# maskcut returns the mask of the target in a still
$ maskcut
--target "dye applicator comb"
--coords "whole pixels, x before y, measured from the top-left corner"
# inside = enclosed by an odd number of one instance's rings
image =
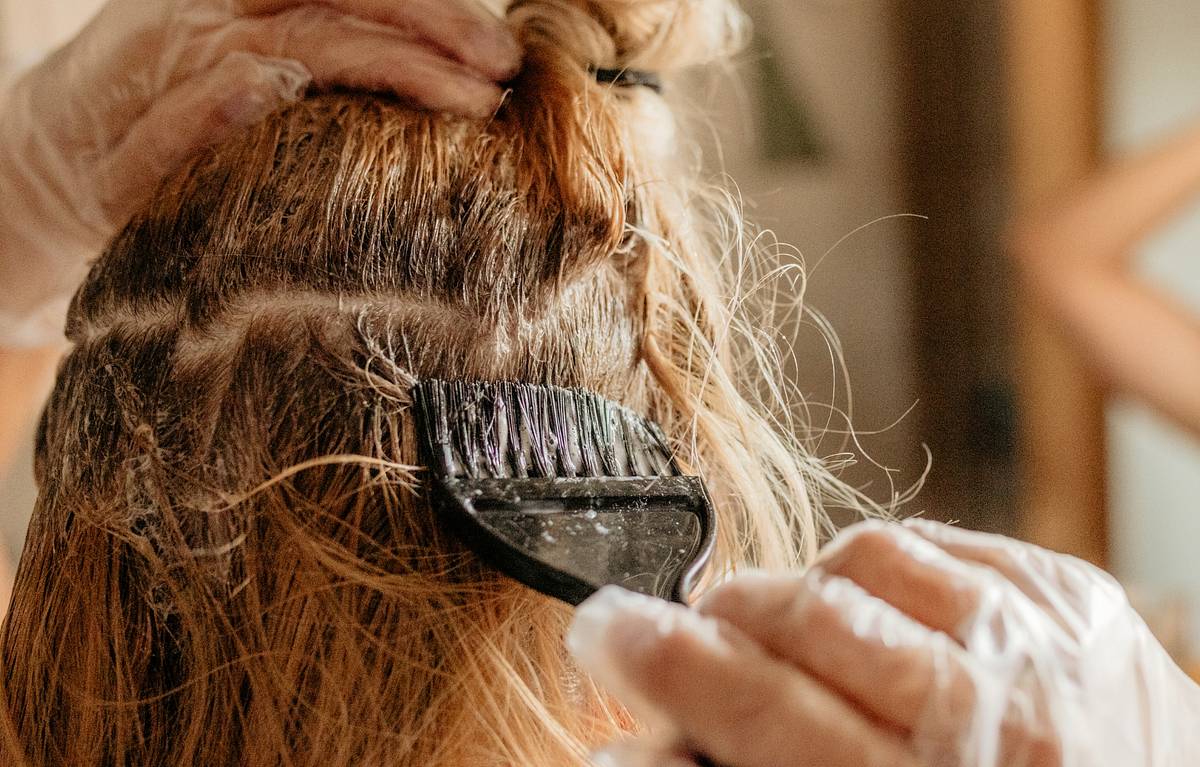
[[[415,412],[434,508],[482,560],[531,588],[576,606],[604,585],[614,585],[683,604],[711,555],[715,534],[713,507],[700,477],[683,476],[658,426],[629,409],[589,391],[527,384],[424,380],[414,388]]]

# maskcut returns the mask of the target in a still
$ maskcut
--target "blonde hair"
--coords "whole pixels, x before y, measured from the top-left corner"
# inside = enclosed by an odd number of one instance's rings
[[[647,89],[598,84],[588,66],[668,69],[714,60],[737,48],[745,22],[726,0],[535,0],[514,3],[507,13],[527,49],[526,67],[495,117],[485,123],[417,112],[382,98],[352,94],[316,95],[204,155],[173,177],[109,248],[75,299],[67,331],[73,343],[39,430],[36,469],[41,493],[3,634],[0,754],[11,765],[581,765],[589,749],[637,723],[573,667],[562,646],[569,610],[486,569],[437,523],[421,494],[408,392],[421,376],[517,380],[592,388],[661,422],[683,462],[706,478],[720,513],[717,573],[745,564],[798,567],[816,550],[821,489],[838,487],[822,466],[773,422],[783,398],[772,361],[737,308],[734,284],[750,253],[738,213],[706,192],[666,101]]]

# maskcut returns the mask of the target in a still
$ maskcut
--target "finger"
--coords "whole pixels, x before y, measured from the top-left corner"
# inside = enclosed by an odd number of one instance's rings
[[[502,21],[484,10],[478,3],[472,1],[430,0],[322,0],[325,4],[339,11],[417,34],[463,63],[498,81],[504,81],[516,74],[521,64],[521,50],[511,31]],[[301,0],[240,0],[242,11],[252,14],[273,14],[302,5]]]
[[[1043,569],[1042,553],[1049,553],[1030,545],[1022,544],[1000,536],[971,531],[922,519],[909,519],[902,523],[903,527],[938,546],[948,553],[961,559],[984,564],[1000,573],[1014,583],[1024,580],[1031,568]]]
[[[134,124],[114,150],[98,164],[96,177],[101,209],[95,213],[118,225],[148,199],[165,176],[200,150],[265,117],[281,105],[299,99],[309,83],[309,73],[298,62],[258,57],[243,52],[229,56],[205,75],[175,88],[159,99],[143,117]]]
[[[593,767],[698,767],[696,762],[677,749],[667,748],[655,743],[634,740],[614,744],[592,755],[589,761]]]
[[[969,711],[973,705],[974,687],[965,652],[946,635],[925,627],[846,579],[816,571],[803,576],[774,576],[754,574],[740,576],[705,596],[697,606],[698,612],[726,621],[775,656],[801,668],[876,719],[907,735],[914,733],[935,699],[954,711]]]
[[[732,767],[915,767],[914,758],[899,738],[871,724],[863,715],[811,677],[764,652],[738,630],[684,608],[610,587],[601,591],[579,609],[568,642],[582,666],[637,710],[664,718],[695,751]]]
[[[829,574],[846,578],[923,624],[964,642],[985,603],[1003,596],[1006,588],[1002,580],[993,572],[976,564],[958,560],[936,545],[900,525],[871,522],[857,525],[843,532],[818,558],[817,566]]]
[[[428,109],[447,111],[470,117],[487,117],[499,105],[503,91],[492,81],[422,43],[404,37],[388,27],[315,6],[306,6],[272,16],[244,18],[232,21],[215,34],[196,40],[181,58],[182,64],[174,78],[182,81],[211,62],[218,61],[236,51],[247,51],[264,56],[293,59],[304,63],[319,86],[341,86],[359,90],[394,93]]]
[[[913,519],[903,522],[905,527],[958,559],[983,565],[997,572],[1013,584],[1033,602],[1057,617],[1085,614],[1092,607],[1098,588],[1121,602],[1126,601],[1123,589],[1110,575],[1084,561],[1001,536],[970,531],[926,520]]]

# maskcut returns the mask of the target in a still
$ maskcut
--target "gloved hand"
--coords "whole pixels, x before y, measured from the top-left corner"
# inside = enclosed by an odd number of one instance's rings
[[[715,590],[693,611],[610,588],[580,607],[569,640],[584,669],[655,724],[660,738],[629,743],[595,760],[598,765],[688,765],[686,745],[728,767],[1179,767],[1200,764],[1200,689],[1168,658],[1112,579],[1086,563],[1006,539],[913,520],[902,526],[871,523],[849,530],[824,553],[809,574],[793,576],[744,575]]]
[[[83,274],[85,265],[152,192],[163,176],[200,148],[266,116],[284,102],[297,99],[311,83],[392,92],[423,107],[486,117],[502,97],[497,83],[516,73],[522,56],[507,27],[468,0],[325,0],[324,4],[294,0],[112,0],[77,38],[20,79],[0,107],[0,345],[33,344],[60,337],[65,306]]]

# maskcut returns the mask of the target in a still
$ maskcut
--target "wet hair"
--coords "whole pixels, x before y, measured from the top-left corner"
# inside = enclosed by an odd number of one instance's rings
[[[595,69],[665,71],[718,58],[738,46],[743,18],[726,0],[545,0],[514,3],[506,12],[527,50],[525,67],[495,117],[482,122],[424,113],[375,95],[315,94],[198,158],[167,181],[100,258],[74,301],[67,329],[72,343],[38,432],[36,468],[40,494],[1,641],[0,755],[5,765],[50,765],[583,765],[588,749],[637,723],[574,667],[562,647],[570,610],[490,571],[441,528],[422,494],[410,405],[410,387],[425,376],[586,386],[661,422],[683,464],[704,475],[721,513],[716,574],[747,563],[776,568],[801,565],[817,546],[820,490],[836,484],[791,434],[774,426],[779,383],[760,335],[736,310],[735,279],[751,256],[738,213],[705,190],[667,101],[649,88],[596,81]]]

